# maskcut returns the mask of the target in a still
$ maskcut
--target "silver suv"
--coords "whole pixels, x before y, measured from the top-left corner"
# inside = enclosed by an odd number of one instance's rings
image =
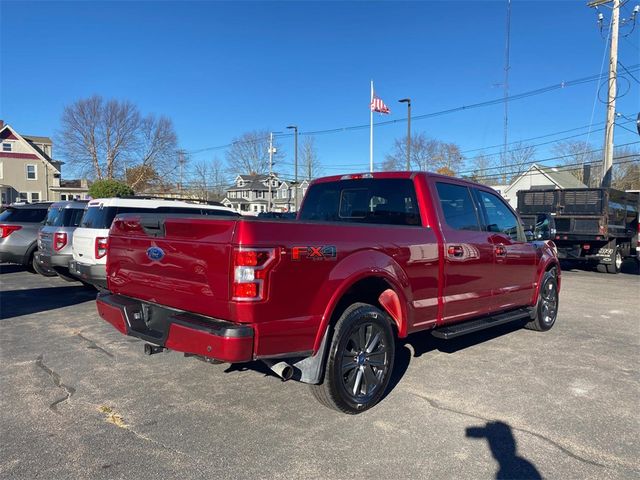
[[[72,245],[73,233],[80,223],[82,217],[87,206],[87,201],[64,201],[52,204],[43,225],[39,231],[38,250],[35,254],[35,258],[39,265],[43,269],[48,271],[53,270],[62,278],[68,281],[77,281],[77,279],[69,274],[69,263],[72,258]]]
[[[55,271],[41,269],[34,257],[37,247],[38,230],[46,216],[50,203],[36,203],[34,204],[14,204],[10,206],[0,214],[0,263],[7,262],[26,266],[32,270],[47,276],[55,276]]]

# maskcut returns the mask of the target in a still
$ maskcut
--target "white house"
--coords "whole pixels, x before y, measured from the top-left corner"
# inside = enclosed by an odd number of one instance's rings
[[[238,175],[235,180],[234,185],[227,189],[226,196],[221,203],[225,205],[238,211],[257,214],[268,211],[269,205],[269,183],[271,183],[271,210],[279,212],[291,212],[297,210],[295,203],[295,187],[289,182],[281,181],[275,173],[271,176],[258,174]],[[303,180],[298,186],[298,204],[299,206],[309,184],[308,180]]]
[[[542,189],[588,188],[579,180],[569,172],[553,167],[543,167],[536,164],[532,164],[529,169],[514,179],[507,187],[501,186],[494,187],[510,204],[513,208],[517,208],[517,192],[521,190]]]

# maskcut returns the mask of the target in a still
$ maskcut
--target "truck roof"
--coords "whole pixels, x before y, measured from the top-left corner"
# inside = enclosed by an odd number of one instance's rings
[[[491,187],[466,179],[458,177],[453,177],[432,172],[422,171],[385,171],[383,172],[366,172],[329,176],[319,178],[312,181],[312,184],[354,179],[412,179],[418,175],[445,180],[454,180],[465,183],[469,185],[489,191],[495,191]]]
[[[217,204],[213,205],[196,201],[191,202],[183,200],[154,199],[150,198],[126,198],[114,197],[112,198],[94,199],[89,201],[88,207],[94,207],[98,206],[109,207],[127,207],[152,208],[167,207],[192,208],[196,207],[204,209],[234,211],[233,209]]]

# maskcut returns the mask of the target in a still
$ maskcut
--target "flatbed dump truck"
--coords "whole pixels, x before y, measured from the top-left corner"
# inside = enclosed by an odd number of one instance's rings
[[[640,252],[638,245],[639,224],[638,226],[639,194],[635,192],[625,192],[610,188],[578,188],[574,189],[537,189],[518,191],[518,211],[525,225],[537,226],[537,231],[545,228],[550,230],[550,237],[557,246],[559,259],[588,262],[596,265],[598,271],[619,274],[624,259],[630,257],[638,259]]]

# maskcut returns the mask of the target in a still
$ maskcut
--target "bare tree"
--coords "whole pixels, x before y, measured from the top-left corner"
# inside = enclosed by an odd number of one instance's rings
[[[193,164],[192,179],[190,187],[191,192],[196,195],[200,199],[209,201],[209,194],[211,186],[211,167],[209,163],[203,159]]]
[[[210,161],[206,160],[201,160],[191,164],[189,174],[189,189],[194,195],[203,200],[212,200],[219,201],[223,199],[225,195],[225,189],[227,185],[227,181],[222,163],[217,157]]]
[[[498,161],[496,179],[500,181],[504,185],[508,184],[516,177],[525,171],[530,165],[535,156],[535,146],[525,143],[521,142],[512,143],[510,148],[506,152],[502,152],[499,156]]]
[[[513,143],[511,148],[507,152],[507,163],[506,170],[501,170],[502,177],[510,182],[510,181],[524,172],[529,168],[535,158],[536,152],[535,146],[521,142]]]
[[[226,154],[226,159],[228,167],[229,173],[233,175],[244,174],[267,174],[269,170],[269,137],[270,135],[268,131],[251,131],[243,134],[232,141],[232,145]],[[274,140],[274,146],[277,150],[274,156],[274,164],[284,156],[278,143]]]
[[[456,144],[443,142],[439,140],[431,139],[422,133],[411,136],[411,156],[410,163],[412,169],[424,171],[429,170],[433,171],[446,168],[447,170],[455,173],[459,171],[464,161],[460,149]],[[406,168],[406,150],[407,144],[406,137],[395,139],[391,152],[387,155],[385,160],[382,165],[382,170],[402,170]]]
[[[470,169],[473,172],[469,175],[470,179],[479,183],[489,184],[493,183],[489,177],[490,177],[496,164],[495,159],[481,152],[471,159]]]
[[[585,182],[584,173],[584,165],[590,165],[591,172],[589,184],[594,185],[598,184],[598,166],[596,162],[600,159],[600,155],[595,150],[594,146],[584,141],[571,140],[560,142],[553,147],[552,151],[554,155],[558,156],[561,164],[567,166],[566,170],[572,174],[581,181]]]
[[[635,190],[640,189],[640,150],[627,147],[615,149],[614,156],[612,174],[612,187],[621,190]]]
[[[153,114],[144,118],[135,105],[127,101],[110,100],[104,101],[102,97],[96,95],[86,99],[81,99],[64,108],[62,117],[61,144],[68,163],[79,168],[82,172],[98,179],[111,179],[119,175],[130,177],[132,188],[136,188],[147,178],[151,169],[163,178],[171,168],[170,158],[175,157],[177,138],[171,122],[167,117],[156,118]],[[126,175],[126,170],[136,167],[144,167],[133,171]],[[131,176],[137,172],[139,177]]]
[[[303,139],[301,147],[300,168],[301,166],[301,177],[305,177],[308,179],[312,179],[321,175],[322,168],[319,160],[315,143],[315,138],[312,136],[308,136]]]

